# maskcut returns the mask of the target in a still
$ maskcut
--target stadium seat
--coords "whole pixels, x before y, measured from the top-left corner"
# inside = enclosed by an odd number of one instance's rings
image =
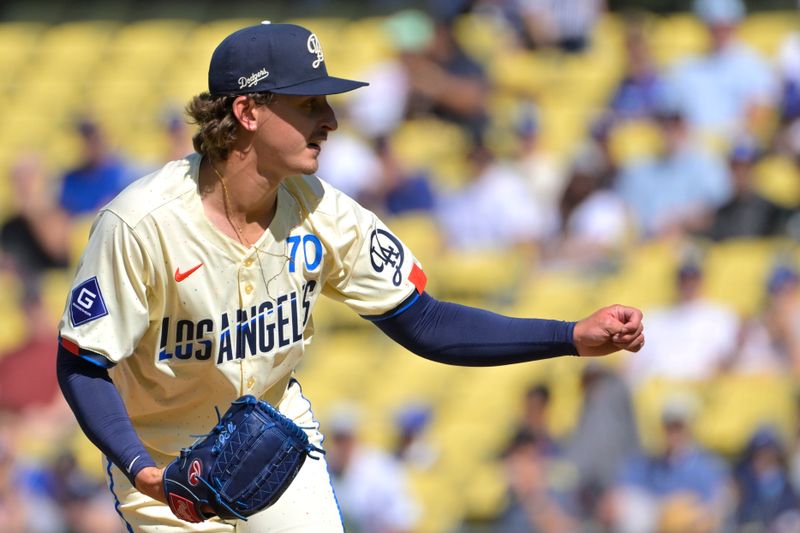
[[[450,482],[436,471],[411,471],[409,476],[410,489],[421,506],[422,515],[419,523],[415,530],[420,533],[439,533],[453,530],[463,517],[465,504],[461,496],[460,487]]]
[[[496,305],[513,301],[517,297],[518,287],[528,274],[530,266],[527,256],[523,251],[507,250],[464,251],[448,250],[441,255],[435,266],[436,276],[437,297],[475,304],[495,301]]]
[[[621,263],[618,270],[613,274],[600,280],[597,287],[595,304],[600,306],[623,302],[645,309],[651,309],[665,306],[672,302],[675,294],[675,284],[679,258],[679,250],[673,242],[666,240],[641,243],[630,247],[621,257]]]
[[[70,232],[69,239],[69,257],[71,265],[76,265],[82,254],[87,244],[91,228],[94,220],[94,216],[85,216],[73,221],[73,225]]]
[[[485,65],[489,65],[494,60],[500,57],[513,47],[514,39],[513,33],[506,25],[494,18],[476,13],[469,13],[459,16],[456,20],[454,26],[454,33],[458,42],[470,56]]]
[[[386,219],[385,222],[395,235],[412,251],[414,255],[422,264],[428,275],[429,283],[435,283],[434,277],[442,247],[442,236],[438,225],[431,214],[425,213],[407,214]]]
[[[535,316],[566,320],[575,320],[587,314],[594,306],[594,295],[596,287],[596,280],[592,278],[573,271],[543,271],[532,272],[530,277],[517,291],[514,309],[514,314],[521,316]]]
[[[313,315],[315,328],[326,331],[343,331],[366,330],[373,327],[370,322],[349,309],[346,305],[325,296],[321,296],[318,300],[314,308]]]
[[[443,188],[458,188],[467,174],[464,170],[464,159],[469,147],[469,140],[465,132],[455,125],[431,118],[406,121],[401,124],[391,137],[392,149],[410,170],[424,169],[429,170]]]
[[[791,31],[797,31],[800,26],[800,17],[796,11],[777,11],[771,12],[751,13],[741,24],[738,30],[739,36],[748,44],[754,48],[764,56],[769,58],[776,57],[783,41]]]
[[[709,37],[706,29],[701,22],[693,14],[684,13],[665,16],[656,20],[651,32],[649,32],[650,45],[657,63],[664,67],[669,67],[690,55],[699,54],[707,48],[709,41]]]
[[[463,485],[463,494],[465,514],[466,519],[478,523],[490,521],[498,516],[503,510],[507,503],[507,488],[504,469],[497,462],[495,457],[490,457],[477,464],[464,466],[465,477]]]
[[[668,398],[678,396],[695,398],[698,410],[702,413],[703,405],[704,384],[655,378],[642,383],[634,392],[632,396],[636,420],[639,432],[640,443],[645,451],[654,452],[663,447],[664,437],[661,419],[663,409]],[[698,413],[695,417],[693,427],[697,427]]]
[[[68,294],[69,295],[74,274],[72,271],[65,269],[54,269],[44,273],[41,283],[41,291],[44,305],[51,318],[57,323],[60,319],[64,311]]]
[[[19,78],[17,74],[18,70],[27,65],[36,50],[36,46],[43,31],[48,27],[43,24],[30,22],[1,22],[0,27],[0,68],[4,74],[0,80],[0,94],[7,95],[17,85]]]
[[[758,192],[773,202],[790,209],[800,207],[800,172],[795,164],[791,159],[777,155],[772,155],[758,162],[754,169],[754,186]]]
[[[615,162],[620,166],[640,158],[655,155],[661,146],[661,133],[655,124],[649,121],[640,120],[619,123],[610,131],[610,151]]]
[[[341,45],[332,57],[332,67],[344,77],[359,78],[367,68],[393,57],[395,53],[383,28],[384,19],[380,17],[367,17],[357,20],[351,20],[344,26],[340,35],[334,40]],[[325,45],[327,50],[329,39]]]
[[[509,50],[495,58],[488,67],[488,72],[491,80],[500,90],[523,97],[536,97],[554,75],[550,68],[544,54],[537,54],[523,50]]]
[[[756,376],[724,375],[714,380],[711,386],[704,387],[704,407],[695,429],[698,439],[709,448],[730,457],[737,455],[746,445],[752,434],[762,426],[773,426],[788,443],[793,436],[796,425],[796,407],[794,397],[795,380],[790,376]]]
[[[727,304],[743,316],[752,316],[758,312],[762,306],[766,283],[770,271],[780,257],[778,255],[789,244],[781,240],[745,239],[735,239],[716,244],[710,248],[704,262],[704,286],[706,295],[711,299]]]

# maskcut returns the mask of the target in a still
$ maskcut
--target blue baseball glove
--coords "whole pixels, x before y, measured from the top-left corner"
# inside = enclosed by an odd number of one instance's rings
[[[201,522],[216,515],[224,519],[244,519],[274,504],[288,487],[308,456],[318,459],[312,452],[325,453],[310,443],[306,434],[300,427],[269,404],[247,394],[234,401],[225,414],[219,420],[209,434],[201,436],[191,447],[182,449],[179,457],[169,464],[164,471],[164,489],[172,512],[178,517],[188,522]]]

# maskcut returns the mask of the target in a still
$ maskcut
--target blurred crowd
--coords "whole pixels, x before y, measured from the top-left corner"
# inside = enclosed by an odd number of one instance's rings
[[[513,100],[512,139],[498,146],[491,103],[494,89],[486,64],[469,54],[454,32],[456,21],[470,13],[503,28],[512,49],[577,57],[592,49],[595,28],[607,10],[602,0],[467,0],[430,2],[428,12],[405,10],[385,18],[383,28],[396,53],[360,76],[372,84],[338,106],[340,129],[323,148],[319,175],[389,221],[409,214],[433,220],[445,249],[475,254],[511,251],[530,254],[532,271],[551,269],[594,273],[608,270],[621,250],[664,241],[679,249],[672,304],[646,311],[647,344],[640,354],[619,364],[591,364],[582,368],[578,420],[566,435],[552,432],[551,383],[534,383],[521,400],[519,423],[512,429],[486,427],[486,431],[509,431],[506,445],[492,460],[502,475],[505,495],[495,515],[462,522],[456,530],[552,533],[586,531],[631,533],[800,532],[800,399],[793,404],[790,426],[755,424],[742,443],[715,449],[696,437],[697,424],[709,399],[703,388],[721,376],[771,376],[796,383],[800,373],[800,280],[793,252],[777,257],[763,285],[763,298],[752,317],[705,296],[704,244],[755,238],[797,240],[800,226],[800,32],[786,36],[774,58],[761,56],[736,33],[747,14],[741,0],[696,0],[693,13],[708,34],[708,49],[666,66],[658,63],[648,45],[648,13],[616,14],[624,23],[625,73],[586,126],[585,137],[565,155],[554,153],[544,141],[540,102],[529,94]],[[53,177],[36,152],[20,156],[9,171],[14,212],[0,223],[0,275],[12,280],[25,334],[0,356],[0,532],[102,532],[121,531],[99,460],[83,456],[79,430],[58,391],[53,369],[57,321],[42,292],[49,272],[68,272],[76,260],[75,229],[126,185],[160,163],[133,161],[111,145],[100,122],[87,115],[74,124],[82,149],[80,164]],[[435,418],[435,406],[409,404],[392,419],[398,438],[390,450],[359,440],[359,405],[333,407],[325,424],[329,465],[349,532],[400,533],[417,531],[427,503],[416,498],[407,475],[434,467],[440,456],[427,434]],[[455,126],[467,141],[462,175],[456,185],[443,181],[434,168],[414,167],[398,151],[394,134],[404,123],[423,118]],[[658,436],[648,440],[633,403],[654,379],[691,385],[667,389],[653,412]],[[164,162],[191,152],[191,129],[177,112],[164,118]],[[614,136],[635,125],[652,135],[650,149],[633,157],[620,157]]]

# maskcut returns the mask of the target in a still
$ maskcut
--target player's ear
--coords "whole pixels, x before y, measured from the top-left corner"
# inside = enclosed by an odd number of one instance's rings
[[[247,96],[238,96],[233,103],[232,110],[238,121],[243,128],[248,131],[255,131],[257,128],[257,123],[255,110],[257,106],[253,99]]]

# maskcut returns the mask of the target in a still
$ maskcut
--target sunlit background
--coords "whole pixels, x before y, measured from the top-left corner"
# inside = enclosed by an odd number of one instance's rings
[[[624,532],[800,531],[800,302],[797,241],[800,235],[800,23],[795,2],[726,0],[678,1],[527,0],[226,2],[40,1],[0,3],[0,403],[0,532],[122,532],[98,452],[82,435],[56,386],[54,368],[57,323],[95,211],[129,181],[191,151],[191,130],[181,111],[190,96],[205,90],[209,55],[224,35],[262,20],[300,23],[318,34],[330,73],[371,82],[370,87],[332,98],[341,126],[324,148],[319,175],[375,211],[409,246],[425,268],[433,296],[516,316],[578,320],[602,305],[623,303],[644,308],[647,343],[640,355],[617,354],[590,363],[571,357],[498,368],[471,369],[440,365],[418,358],[389,341],[373,325],[329,300],[317,305],[315,341],[296,374],[322,425],[337,494],[350,531],[365,533],[440,532]]]

